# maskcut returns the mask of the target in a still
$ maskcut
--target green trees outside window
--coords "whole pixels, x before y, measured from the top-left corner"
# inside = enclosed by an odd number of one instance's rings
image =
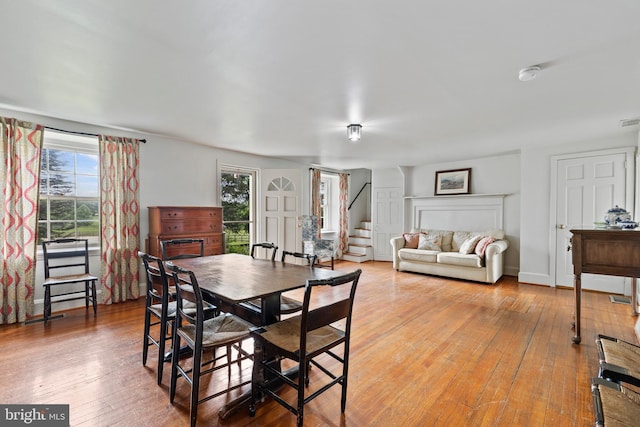
[[[226,253],[236,253],[249,254],[250,250],[252,222],[251,215],[251,202],[252,174],[248,173],[239,173],[223,172],[221,175],[221,199],[223,210],[223,219],[225,234]]]
[[[99,221],[100,217],[99,192],[99,168],[98,155],[58,149],[44,148],[42,152],[41,165],[39,217],[38,228],[38,244],[45,240],[70,237],[89,238],[90,244],[99,245]]]

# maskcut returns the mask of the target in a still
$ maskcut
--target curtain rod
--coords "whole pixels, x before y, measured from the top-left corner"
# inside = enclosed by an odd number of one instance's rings
[[[89,136],[93,136],[97,137],[101,135],[98,134],[85,132],[75,131],[71,131],[52,127],[48,126],[45,126],[45,130],[46,129],[62,132],[65,133],[81,135]],[[138,139],[141,143],[146,143],[146,139]]]
[[[309,167],[309,170],[315,169],[319,170],[324,173],[334,174],[337,175],[344,173],[346,173],[345,172],[334,170],[324,168],[316,167]],[[350,173],[347,173],[347,175],[350,175]]]

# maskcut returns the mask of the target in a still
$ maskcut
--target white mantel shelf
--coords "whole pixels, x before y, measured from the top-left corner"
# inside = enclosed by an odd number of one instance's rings
[[[433,199],[456,198],[462,198],[485,197],[504,197],[510,195],[510,193],[497,193],[493,194],[469,194],[447,195],[433,195],[427,196],[429,195],[421,196],[404,196],[404,199]]]

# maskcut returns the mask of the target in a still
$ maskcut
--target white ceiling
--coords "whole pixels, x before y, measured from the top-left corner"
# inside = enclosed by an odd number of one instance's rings
[[[638,126],[620,127],[620,120],[640,117],[640,0],[504,0],[394,1],[196,0],[173,1],[139,0],[0,0],[0,107],[92,124],[161,135],[223,148],[341,168],[411,166],[513,152],[528,147],[638,133]],[[521,83],[516,76],[521,68],[537,64],[543,68],[535,80]],[[346,140],[346,125],[352,122],[363,124],[363,138],[355,144]]]

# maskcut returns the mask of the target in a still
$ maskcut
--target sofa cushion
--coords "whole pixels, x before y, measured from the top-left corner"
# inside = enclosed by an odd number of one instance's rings
[[[475,250],[475,254],[479,256],[480,258],[484,258],[487,246],[495,241],[495,238],[492,236],[484,236],[477,244]]]
[[[477,244],[484,236],[479,235],[475,235],[466,239],[462,245],[460,246],[459,253],[464,254],[469,254],[473,253],[475,249]]]
[[[405,240],[404,244],[404,248],[413,249],[417,249],[418,247],[420,233],[416,233],[403,233],[404,240]]]
[[[467,231],[453,231],[451,251],[455,252],[459,252],[461,247],[465,241],[474,236],[478,234],[473,232]]]
[[[442,251],[442,236],[438,234],[432,234],[420,233],[418,246],[417,249],[423,250]]]
[[[442,239],[441,245],[442,251],[452,251],[451,247],[452,241],[453,231],[444,230],[428,229],[420,229],[421,232],[426,233],[430,235],[441,235]]]
[[[400,260],[407,261],[411,261],[428,262],[435,263],[437,260],[437,254],[441,252],[437,251],[413,249],[409,249],[403,248],[398,251],[398,256]]]
[[[461,254],[458,252],[441,252],[437,254],[437,262],[443,264],[447,264],[460,266],[481,268],[483,265],[482,259],[478,256],[474,254]]]

